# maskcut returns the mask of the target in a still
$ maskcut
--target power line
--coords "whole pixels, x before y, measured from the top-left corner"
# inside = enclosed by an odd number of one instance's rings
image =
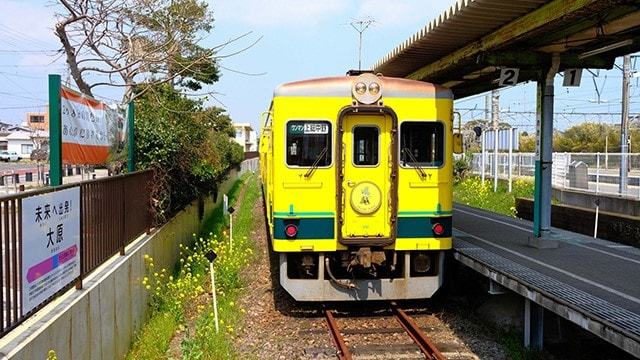
[[[28,109],[41,108],[45,108],[49,105],[47,104],[43,105],[39,105],[25,106],[14,106],[4,107],[0,107],[0,110],[15,110]]]

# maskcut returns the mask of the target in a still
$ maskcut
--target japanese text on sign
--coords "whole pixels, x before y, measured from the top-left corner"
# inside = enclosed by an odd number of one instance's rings
[[[30,197],[22,199],[22,228],[23,248],[30,251],[22,251],[22,301],[23,313],[29,312],[58,291],[76,279],[80,274],[80,190],[78,186],[77,187]]]

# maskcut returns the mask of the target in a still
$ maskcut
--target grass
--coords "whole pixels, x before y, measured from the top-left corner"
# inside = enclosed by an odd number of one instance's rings
[[[256,178],[252,177],[246,184],[246,191],[242,202],[237,210],[237,214],[234,218],[234,236],[233,252],[226,246],[229,244],[220,244],[220,250],[229,255],[223,258],[216,269],[216,284],[219,304],[218,304],[220,319],[220,333],[215,333],[213,312],[210,305],[200,313],[196,320],[195,331],[183,341],[182,347],[184,359],[234,359],[239,357],[233,350],[233,342],[245,310],[240,308],[236,304],[243,285],[240,275],[241,271],[253,257],[254,243],[250,236],[254,225],[253,208],[260,195],[259,185]]]
[[[521,179],[514,180],[512,184],[512,192],[508,193],[508,183],[502,180],[498,182],[498,191],[494,193],[492,180],[486,180],[484,185],[479,177],[472,176],[459,181],[454,184],[454,202],[461,203],[473,207],[480,208],[514,217],[516,216],[515,197],[533,197],[534,186],[532,182]]]
[[[150,295],[151,316],[138,335],[126,359],[167,359],[171,340],[176,334],[183,333],[184,337],[179,346],[184,359],[232,359],[238,357],[233,352],[233,339],[244,309],[238,309],[235,305],[242,283],[239,272],[246,266],[253,255],[253,242],[249,238],[252,226],[252,209],[260,193],[257,178],[247,174],[233,186],[229,193],[230,204],[236,203],[243,185],[246,187],[244,199],[238,206],[234,220],[233,251],[230,247],[230,243],[226,228],[227,223],[220,206],[215,209],[209,218],[205,220],[202,233],[187,247],[181,247],[180,260],[173,274],[169,275],[166,269],[156,269],[152,258],[146,255],[147,274],[142,283]],[[216,278],[216,290],[220,323],[220,332],[216,334],[210,293],[211,289],[208,261],[204,255],[212,249],[218,256],[214,263]]]
[[[508,359],[517,360],[541,360],[549,358],[548,353],[538,350],[529,349],[523,346],[522,334],[515,331],[498,330],[499,334],[498,338],[498,342],[502,345]]]

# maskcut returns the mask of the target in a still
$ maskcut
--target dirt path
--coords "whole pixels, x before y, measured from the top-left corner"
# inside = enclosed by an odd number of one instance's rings
[[[298,305],[278,284],[276,259],[270,251],[265,225],[262,200],[260,198],[253,210],[255,221],[252,235],[258,249],[255,261],[246,268],[242,275],[248,285],[238,302],[246,311],[245,320],[236,340],[236,348],[242,359],[335,359],[335,353],[325,323],[317,305]],[[456,351],[472,357],[476,356],[483,359],[505,359],[504,351],[487,333],[480,325],[469,320],[465,314],[455,313],[442,314],[443,309],[429,301],[419,303],[424,306],[419,311],[424,314],[429,314],[429,323],[424,324],[425,332],[438,342],[455,345]],[[363,327],[373,327],[376,320],[372,320],[370,324],[364,324]],[[457,358],[454,353],[450,358]]]

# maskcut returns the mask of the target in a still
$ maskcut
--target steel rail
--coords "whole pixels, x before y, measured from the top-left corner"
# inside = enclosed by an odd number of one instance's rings
[[[445,360],[445,358],[436,347],[424,334],[419,327],[404,311],[399,308],[395,302],[391,302],[391,306],[392,312],[400,324],[406,332],[413,340],[428,360]]]
[[[331,311],[325,308],[324,311],[328,326],[335,346],[336,346],[338,359],[343,360],[351,360],[352,358],[351,352],[345,343],[340,331]]]

